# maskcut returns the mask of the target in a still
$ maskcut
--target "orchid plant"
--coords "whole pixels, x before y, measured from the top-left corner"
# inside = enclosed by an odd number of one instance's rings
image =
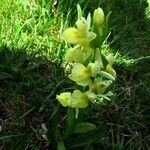
[[[78,19],[75,27],[71,27],[67,29],[63,32],[63,39],[68,43],[72,44],[73,47],[68,48],[64,57],[65,62],[69,63],[71,66],[71,71],[68,76],[71,80],[75,82],[77,86],[73,92],[63,92],[56,96],[56,98],[63,107],[68,107],[67,120],[67,126],[63,137],[61,141],[57,146],[65,148],[64,143],[69,138],[71,134],[78,133],[87,133],[93,131],[97,132],[97,129],[95,125],[91,123],[85,122],[80,121],[80,122],[77,121],[80,114],[80,110],[88,107],[92,105],[102,104],[106,101],[110,100],[110,97],[114,94],[109,90],[116,77],[116,73],[112,66],[113,64],[114,58],[110,55],[105,56],[102,52],[101,46],[108,35],[108,22],[110,14],[109,12],[106,16],[101,8],[95,9],[92,19],[90,13],[85,19],[82,15],[82,11],[79,5],[77,6],[78,12]],[[55,120],[51,119],[50,123]],[[49,139],[52,140],[52,138]]]
[[[103,10],[99,8],[94,11],[93,19],[93,23],[91,27],[91,18],[90,13],[86,19],[79,14],[78,20],[76,22],[76,27],[71,27],[65,30],[63,34],[63,37],[65,41],[76,46],[69,48],[65,55],[65,61],[72,63],[72,67],[71,72],[68,76],[72,81],[75,81],[78,86],[83,86],[81,91],[81,87],[74,90],[73,93],[67,92],[62,93],[57,96],[58,101],[65,107],[79,108],[83,108],[87,107],[91,103],[102,103],[104,99],[109,100],[109,96],[113,94],[107,90],[110,85],[115,81],[116,73],[112,67],[113,63],[113,58],[111,55],[105,56],[101,51],[101,46],[103,42],[108,34],[108,30],[107,27],[109,14],[105,17]]]

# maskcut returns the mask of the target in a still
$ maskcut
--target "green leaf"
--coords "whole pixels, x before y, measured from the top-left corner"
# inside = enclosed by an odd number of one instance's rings
[[[103,64],[100,50],[98,47],[95,51],[95,61],[97,61],[101,69],[102,67],[103,69]]]
[[[78,20],[81,20],[82,16],[82,10],[79,4],[77,4],[77,8],[78,16]]]
[[[112,13],[111,10],[106,16],[106,34],[108,34],[109,29],[108,25],[109,27],[109,23],[110,17]]]
[[[68,148],[76,148],[80,146],[84,146],[92,143],[93,142],[97,142],[95,141],[99,140],[105,136],[106,129],[106,125],[103,123],[101,126],[91,131],[79,136],[80,137],[77,137],[73,139],[71,139],[73,140],[69,142]]]
[[[85,122],[77,124],[73,132],[74,134],[79,133],[84,133],[94,130],[96,127],[96,125],[91,123]]]
[[[7,138],[12,138],[20,136],[23,136],[23,134],[17,134],[15,135],[10,135],[2,136],[1,135],[0,140],[9,139]]]
[[[63,142],[62,141],[58,143],[58,148],[56,149],[61,150],[65,150],[65,146]]]
[[[90,30],[91,24],[91,14],[89,13],[87,17],[87,22],[88,30]]]

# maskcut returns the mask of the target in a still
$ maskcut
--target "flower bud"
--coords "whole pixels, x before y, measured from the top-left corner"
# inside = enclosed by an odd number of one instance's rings
[[[103,11],[100,7],[96,9],[95,8],[93,19],[94,24],[96,24],[98,26],[103,24],[104,22],[105,16]]]

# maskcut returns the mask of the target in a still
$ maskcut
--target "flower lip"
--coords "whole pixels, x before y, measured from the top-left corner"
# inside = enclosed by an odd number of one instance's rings
[[[88,86],[86,85],[90,84],[91,80],[90,78],[91,74],[90,75],[90,70],[83,65],[84,64],[77,63],[75,64],[74,65],[72,69],[72,72],[69,76],[70,79],[74,81],[79,85],[84,86]]]

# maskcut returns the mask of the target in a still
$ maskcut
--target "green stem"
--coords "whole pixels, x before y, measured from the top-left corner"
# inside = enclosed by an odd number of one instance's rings
[[[74,128],[75,124],[75,119],[76,121],[75,116],[75,109],[73,108],[68,107],[67,116],[67,124],[63,139],[63,141],[66,141],[70,136]]]

